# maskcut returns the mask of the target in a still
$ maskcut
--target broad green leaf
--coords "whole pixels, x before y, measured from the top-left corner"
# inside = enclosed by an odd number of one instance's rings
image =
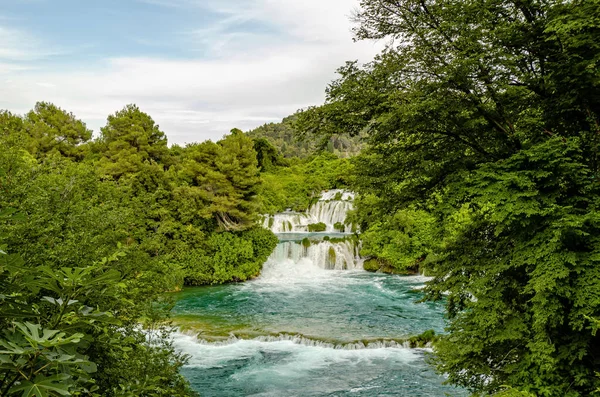
[[[21,397],[48,397],[60,395],[61,396],[67,396],[71,395],[69,389],[71,376],[66,374],[57,375],[48,377],[42,376],[37,376],[33,382],[27,381],[17,386],[10,389],[9,393],[14,394],[22,391]]]

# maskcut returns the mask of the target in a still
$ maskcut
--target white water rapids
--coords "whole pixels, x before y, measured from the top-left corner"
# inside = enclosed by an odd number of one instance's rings
[[[331,233],[336,232],[335,223],[345,224],[347,212],[353,208],[354,193],[344,191],[339,189],[335,189],[323,193],[320,199],[304,213],[289,211],[272,215],[265,216],[262,226],[276,233],[289,233],[308,232],[308,226],[312,224],[323,223],[327,226],[325,232]],[[352,225],[345,225],[344,230],[338,231],[349,234],[352,230]]]
[[[311,241],[309,246],[305,246],[304,242],[294,241],[281,242],[277,247],[265,265],[263,271],[263,277],[268,277],[269,269],[282,263],[291,260],[293,265],[301,267],[303,263],[318,267],[322,269],[335,270],[349,270],[362,269],[363,261],[359,254],[359,244],[351,240],[338,241],[340,242],[320,241]],[[284,267],[289,268],[288,263]]]

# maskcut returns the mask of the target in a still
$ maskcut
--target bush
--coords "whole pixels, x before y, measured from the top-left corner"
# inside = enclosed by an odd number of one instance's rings
[[[365,270],[371,272],[376,272],[380,270],[381,266],[377,259],[370,259],[365,261],[363,265],[364,269]]]
[[[270,231],[258,226],[247,231],[241,232],[230,232],[214,233],[209,237],[205,246],[183,252],[178,259],[186,263],[184,268],[185,274],[185,284],[191,285],[224,284],[222,283],[244,281],[258,276],[264,264],[278,243],[277,237]]]
[[[326,224],[321,222],[319,223],[313,224],[309,224],[308,227],[308,231],[311,232],[325,232],[327,228]]]
[[[346,227],[347,226],[340,222],[338,222],[334,224],[334,229],[340,232],[345,232]]]

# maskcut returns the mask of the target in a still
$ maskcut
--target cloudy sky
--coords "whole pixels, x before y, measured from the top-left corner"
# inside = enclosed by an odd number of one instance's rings
[[[129,103],[135,103],[152,116],[167,134],[171,144],[217,139],[234,127],[246,130],[281,118],[309,105],[323,103],[325,85],[335,76],[335,69],[348,60],[369,61],[379,46],[370,42],[354,43],[351,38],[349,16],[357,4],[355,0],[0,0],[0,108],[23,114],[32,108],[36,101],[49,101],[75,114],[96,131],[105,124],[106,116]]]

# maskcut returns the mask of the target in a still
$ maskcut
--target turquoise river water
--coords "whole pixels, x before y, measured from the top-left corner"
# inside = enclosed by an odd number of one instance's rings
[[[467,396],[466,392],[443,384],[444,378],[434,373],[427,363],[428,349],[410,349],[401,344],[402,339],[432,329],[442,333],[444,327],[443,306],[432,303],[418,303],[425,278],[420,276],[398,276],[364,272],[354,243],[320,241],[314,235],[304,235],[284,237],[257,279],[243,284],[185,289],[179,296],[173,315],[185,330],[175,336],[175,346],[191,356],[182,373],[203,396],[416,396]],[[314,240],[309,248],[299,240],[306,236]]]

